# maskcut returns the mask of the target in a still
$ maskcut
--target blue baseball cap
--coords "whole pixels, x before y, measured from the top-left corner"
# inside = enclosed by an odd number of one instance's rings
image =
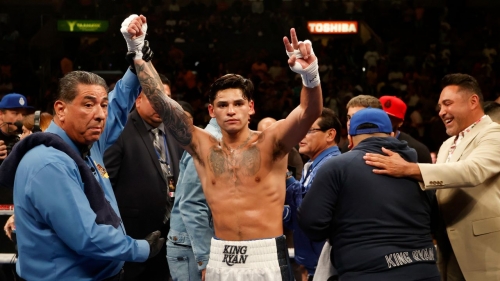
[[[381,109],[368,107],[357,112],[351,117],[350,122],[349,135],[354,136],[362,134],[385,133],[389,134],[393,131],[392,124],[386,112]],[[371,124],[376,126],[372,128],[362,128],[358,129],[359,126],[365,124]]]
[[[31,109],[29,110],[35,109],[32,107],[27,105],[27,100],[25,96],[21,94],[17,93],[11,93],[6,95],[1,99],[0,104],[0,109],[11,109],[20,108]]]

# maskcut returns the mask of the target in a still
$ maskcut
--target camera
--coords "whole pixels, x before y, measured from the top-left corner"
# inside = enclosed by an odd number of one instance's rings
[[[9,155],[12,150],[13,146],[18,142],[16,141],[12,141],[6,142],[4,141],[5,146],[6,144],[7,151],[7,155]]]
[[[0,140],[2,140],[6,146],[7,148],[7,155],[9,155],[12,150],[13,146],[20,140],[19,136],[22,132],[22,124],[19,120],[13,124],[17,126],[17,130],[13,132],[15,134],[11,135],[7,135],[2,133],[0,133]],[[5,123],[3,124],[8,126],[12,124],[13,123]]]

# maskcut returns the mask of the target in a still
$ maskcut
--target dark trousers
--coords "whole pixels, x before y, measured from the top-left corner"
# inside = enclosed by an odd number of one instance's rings
[[[154,257],[142,263],[126,262],[124,266],[124,281],[141,281],[145,280],[152,281],[168,281],[170,276],[169,268],[166,257],[166,245],[163,245],[163,247],[158,254]]]
[[[119,273],[114,276],[104,279],[103,281],[123,281],[124,279],[124,269],[121,269]]]

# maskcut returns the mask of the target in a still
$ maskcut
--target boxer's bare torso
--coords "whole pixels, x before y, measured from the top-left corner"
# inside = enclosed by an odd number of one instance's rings
[[[192,155],[208,203],[212,212],[216,238],[235,241],[276,237],[282,235],[282,215],[286,189],[285,184],[287,160],[285,156],[290,148],[282,143],[277,136],[280,131],[279,122],[262,132],[251,131],[248,127],[248,121],[253,112],[253,102],[246,99],[240,89],[226,89],[217,93],[216,97],[209,110],[216,119],[222,134],[222,139],[216,139],[206,131],[195,127],[192,133],[192,142],[186,148]]]
[[[210,139],[211,146],[202,152],[199,159],[195,163],[203,188],[208,203],[212,212],[216,237],[225,240],[237,241],[276,237],[283,234],[282,221],[282,215],[285,196],[285,181],[287,160],[285,156],[288,151],[284,151],[279,145],[274,145],[272,138],[266,138],[266,133],[255,132],[245,129],[246,138],[242,143],[232,149],[221,140]]]

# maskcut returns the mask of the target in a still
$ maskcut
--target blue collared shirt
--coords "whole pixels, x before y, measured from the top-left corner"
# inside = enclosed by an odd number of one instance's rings
[[[180,161],[180,173],[176,190],[176,195],[173,208],[171,213],[170,228],[168,239],[174,243],[192,247],[199,271],[205,268],[209,258],[211,239],[215,233],[210,223],[211,214],[207,204],[192,156],[185,151]],[[221,138],[221,132],[215,118],[212,118],[205,129],[217,139]],[[174,235],[176,240],[174,241]]]
[[[295,259],[298,264],[304,265],[310,274],[313,275],[322,249],[325,242],[315,242],[310,240],[299,227],[297,217],[297,211],[302,202],[303,198],[309,190],[318,170],[328,159],[341,154],[338,146],[333,146],[326,149],[322,152],[312,161],[311,160],[304,166],[304,170],[302,174],[302,178],[298,181],[293,178],[287,179],[286,184],[286,194],[285,203],[289,205],[289,212],[284,212],[284,222],[285,226],[293,231],[295,254]]]
[[[64,153],[51,147],[40,145],[29,151],[22,159],[17,169],[14,185],[14,198],[19,259],[16,266],[18,274],[26,280],[101,280],[117,274],[123,266],[124,261],[143,262],[149,257],[149,243],[144,240],[136,240],[126,235],[123,223],[116,229],[110,225],[97,225],[95,221],[96,215],[91,208],[84,192],[84,186],[76,162]],[[102,188],[107,199],[116,213],[120,215],[111,184],[105,172],[103,157],[104,152],[118,137],[123,129],[128,114],[139,92],[139,83],[137,77],[129,70],[109,94],[108,116],[106,126],[99,140],[93,144],[86,162],[90,167],[94,168],[94,175]],[[79,150],[63,129],[52,122],[46,132],[57,134],[74,149]]]

